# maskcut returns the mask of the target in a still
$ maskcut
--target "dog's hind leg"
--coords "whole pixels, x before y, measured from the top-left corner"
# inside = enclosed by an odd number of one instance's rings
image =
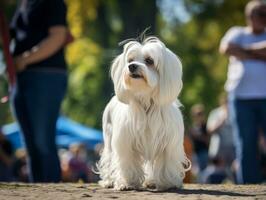
[[[97,167],[99,171],[100,177],[102,180],[98,183],[103,187],[108,188],[113,187],[113,183],[112,174],[113,170],[112,169],[112,154],[113,154],[111,146],[112,134],[112,125],[111,120],[109,114],[109,109],[106,109],[103,116],[103,127],[104,147],[102,152],[101,157],[98,163],[97,162]]]
[[[113,187],[112,172],[111,166],[112,158],[111,152],[108,151],[106,147],[104,147],[104,149],[102,153],[101,158],[98,163],[97,165],[100,175],[101,181],[99,181],[99,185],[103,186],[101,187],[109,188]]]

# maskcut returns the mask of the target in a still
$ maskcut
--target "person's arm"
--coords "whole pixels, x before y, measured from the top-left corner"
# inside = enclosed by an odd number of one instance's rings
[[[15,66],[18,72],[19,71],[23,71],[27,66],[28,65],[33,64],[39,62],[48,58],[57,52],[63,45],[66,39],[67,30],[65,26],[54,26],[49,28],[49,33],[48,37],[43,40],[42,42],[35,46],[31,49],[18,56],[14,58]]]
[[[220,53],[225,55],[232,56],[239,58],[246,57],[246,55],[245,51],[241,48],[240,43],[241,45],[241,39],[243,31],[243,28],[241,27],[232,27],[226,32],[224,36],[221,40],[219,50]]]
[[[225,122],[225,118],[223,119],[217,119],[217,122],[212,124],[208,126],[207,127],[208,134],[212,135],[212,134],[217,132],[223,125]]]
[[[220,49],[220,53],[235,57],[241,60],[252,59],[258,60],[262,60],[266,61],[266,42],[262,42],[260,43],[256,43],[252,45],[249,47],[244,48],[238,45],[232,43],[224,44],[221,45],[219,51]]]
[[[252,55],[258,59],[265,60],[266,62],[266,41],[261,42],[255,43],[246,48],[245,49],[246,52]]]
[[[233,56],[241,60],[248,59],[249,57],[249,55],[245,49],[238,45],[233,43],[224,43],[226,44],[221,44],[221,45],[219,49],[220,53],[223,54],[230,56]]]

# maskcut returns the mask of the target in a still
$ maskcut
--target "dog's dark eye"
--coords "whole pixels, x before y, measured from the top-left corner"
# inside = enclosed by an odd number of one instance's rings
[[[149,57],[145,59],[145,63],[148,65],[153,65],[154,63],[153,59],[152,59]]]
[[[128,60],[128,64],[129,63],[134,61],[133,58],[129,58]]]

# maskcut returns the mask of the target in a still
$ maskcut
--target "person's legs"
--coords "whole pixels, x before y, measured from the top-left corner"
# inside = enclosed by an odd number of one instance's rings
[[[262,99],[261,101],[260,99],[259,108],[259,119],[260,127],[262,130],[264,134],[264,135],[266,139],[266,99]]]
[[[207,150],[203,150],[197,153],[197,159],[199,170],[198,179],[197,177],[198,181],[198,182],[202,182],[204,174],[204,172],[206,169],[208,165],[208,152]]]
[[[208,163],[208,152],[207,150],[203,150],[199,152],[198,151],[197,156],[198,162],[200,171],[202,171],[207,167]]]
[[[17,81],[17,85],[12,95],[12,108],[11,108],[16,119],[19,124],[27,150],[27,154],[29,155],[28,159],[29,171],[30,171],[29,175],[29,179],[32,183],[35,180],[41,180],[41,176],[40,163],[38,160],[39,156],[37,153],[36,145],[35,147],[34,142],[34,135],[31,129],[30,118],[29,120],[28,110],[26,106],[26,102],[25,93],[24,89],[26,85],[25,81],[25,74],[22,74],[18,76]]]
[[[266,99],[262,99],[260,102],[259,108],[260,112],[259,113],[260,131],[262,131],[264,138],[265,142],[266,140]],[[266,173],[264,172],[266,172],[265,168],[266,164],[265,166],[266,161],[265,157],[265,153],[261,152],[260,153],[260,163],[262,179],[263,183],[266,179],[266,175],[265,177]],[[261,150],[263,151],[262,148]]]
[[[239,161],[240,159],[240,166],[239,170],[243,173],[237,173],[242,176],[243,183],[256,183],[260,182],[259,164],[257,156],[258,142],[257,116],[256,109],[256,102],[249,100],[236,100],[235,102],[237,127],[239,132],[241,152],[240,156]]]
[[[21,123],[30,159],[33,182],[58,182],[61,178],[61,174],[60,165],[55,142],[56,128],[56,123],[60,108],[61,103],[66,89],[66,75],[63,73],[55,73],[31,71],[26,73],[24,79],[25,88],[23,88],[24,98],[25,102],[24,106],[28,117],[27,123]],[[26,127],[22,124],[28,124]]]

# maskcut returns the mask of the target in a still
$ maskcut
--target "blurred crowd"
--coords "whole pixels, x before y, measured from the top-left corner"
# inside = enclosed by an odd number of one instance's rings
[[[98,182],[99,178],[96,167],[96,162],[99,158],[99,153],[102,147],[102,144],[97,144],[93,150],[88,150],[86,146],[82,143],[73,143],[67,148],[62,148],[58,149],[58,152],[60,160],[62,177],[62,182],[78,182],[87,183]],[[4,134],[0,132],[0,181],[9,182],[29,182],[29,172],[27,164],[27,153],[24,148],[18,149],[14,149],[11,142],[6,138]]]
[[[237,183],[236,173],[239,169],[239,164],[236,158],[236,149],[235,145],[238,139],[235,135],[233,129],[234,125],[230,119],[228,104],[226,96],[222,96],[219,101],[220,105],[212,110],[207,114],[203,104],[196,104],[192,106],[190,112],[192,121],[190,126],[187,130],[185,137],[185,150],[192,162],[192,170],[187,175],[185,182],[203,183],[212,184],[233,183]],[[264,183],[266,180],[266,140],[261,131],[260,133],[259,140],[257,145],[258,155],[254,155],[258,160],[260,164],[261,178]]]

